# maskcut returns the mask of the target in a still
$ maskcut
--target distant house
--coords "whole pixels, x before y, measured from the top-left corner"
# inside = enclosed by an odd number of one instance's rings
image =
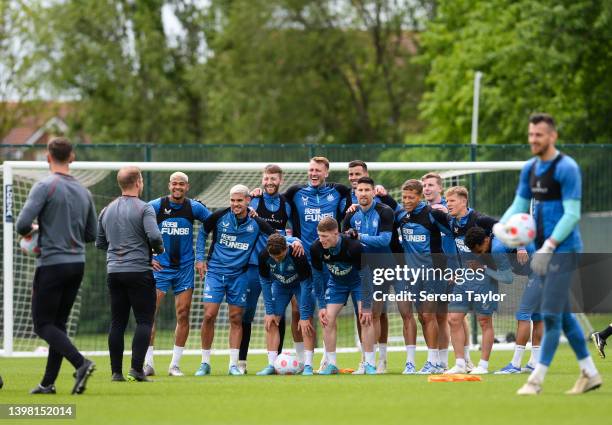
[[[45,146],[50,137],[67,134],[69,128],[66,119],[74,108],[74,104],[64,103],[49,103],[42,106],[36,114],[26,114],[16,120],[17,124],[11,128],[6,134],[0,135],[1,139],[0,143],[4,145],[13,145],[10,147],[2,147],[1,152],[2,159],[11,160],[45,160],[45,154],[43,149],[28,149],[27,146]],[[15,103],[3,105],[5,110],[9,111],[18,109],[20,105]]]

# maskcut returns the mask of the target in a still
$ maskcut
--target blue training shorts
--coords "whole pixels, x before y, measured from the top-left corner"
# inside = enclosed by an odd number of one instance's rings
[[[179,268],[164,267],[161,271],[154,272],[154,277],[156,285],[156,288],[166,294],[171,286],[174,294],[178,295],[186,290],[194,288],[194,265],[190,263]]]
[[[220,304],[225,297],[228,304],[241,307],[245,307],[247,294],[246,290],[247,279],[241,279],[241,275],[233,276],[219,274],[208,271],[204,281],[205,285],[204,289],[203,302],[208,303],[215,303]]]

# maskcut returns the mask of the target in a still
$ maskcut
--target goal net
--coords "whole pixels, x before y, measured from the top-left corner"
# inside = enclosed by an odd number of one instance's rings
[[[31,290],[35,267],[35,259],[21,253],[13,225],[33,184],[48,175],[47,162],[8,161],[3,164],[1,177],[3,189],[2,206],[4,224],[0,229],[4,253],[0,262],[3,271],[0,286],[1,321],[0,354],[25,356],[46,353],[46,343],[34,335],[31,317]],[[368,162],[369,175],[378,183],[385,186],[396,200],[401,202],[400,189],[402,182],[409,178],[419,178],[431,170],[442,175],[446,187],[461,184],[470,190],[470,202],[477,210],[492,216],[500,216],[512,200],[522,162]],[[150,200],[168,195],[168,178],[174,170],[188,173],[190,185],[189,197],[201,199],[211,211],[229,206],[229,189],[238,182],[252,188],[260,186],[262,170],[267,163],[199,163],[143,162],[128,164],[141,167],[145,183],[143,199]],[[109,296],[106,285],[106,255],[90,244],[87,248],[85,276],[68,324],[68,333],[80,350],[94,354],[107,352],[107,334],[110,322]],[[71,165],[72,173],[91,191],[98,212],[120,194],[116,181],[116,170],[129,163],[107,162],[76,162]],[[514,315],[526,282],[526,278],[516,277],[514,285],[504,285],[504,290],[508,295],[494,319],[497,340],[503,343],[516,326]],[[170,293],[164,300],[157,318],[156,352],[171,352],[175,325],[174,299]],[[203,314],[203,284],[196,275],[195,290],[190,316],[191,330],[186,349],[199,353],[200,343],[199,332]],[[338,322],[338,350],[355,350],[358,344],[353,308],[349,301]],[[265,352],[264,312],[261,296],[253,324],[250,349],[254,352]],[[284,170],[284,182],[280,192],[292,185],[306,182],[307,163],[277,163]],[[402,321],[395,304],[389,302],[389,346],[403,347]],[[217,352],[228,348],[228,332],[227,305],[223,304],[217,320],[213,349]],[[329,180],[347,184],[347,163],[331,163]],[[289,325],[292,316],[288,311],[285,347],[292,347]],[[591,329],[588,320],[582,315],[582,322],[585,333]],[[132,321],[126,332],[126,340],[131,338]],[[194,231],[196,236],[200,225],[196,221]],[[323,346],[318,332],[319,346]]]

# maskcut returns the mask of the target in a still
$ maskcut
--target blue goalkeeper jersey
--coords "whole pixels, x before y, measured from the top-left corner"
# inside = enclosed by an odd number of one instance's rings
[[[533,158],[526,163],[521,172],[517,194],[526,199],[533,199],[533,215],[537,225],[536,247],[539,248],[545,240],[551,236],[556,225],[564,214],[563,200],[581,200],[582,195],[581,184],[581,174],[580,169],[575,160],[568,156],[560,153],[551,161],[542,161],[537,158]],[[583,247],[579,228],[577,225],[565,240],[561,241],[555,252],[581,252]]]
[[[255,248],[257,239],[262,236],[267,237],[275,231],[268,223],[257,217],[252,218],[248,216],[239,220],[229,207],[215,212],[205,221],[199,232],[196,245],[196,261],[204,261],[205,251],[205,242],[208,234],[212,232],[212,240],[207,259],[209,272],[229,276],[237,276],[245,270],[250,256]]]
[[[295,185],[289,188],[284,194],[287,200],[291,204],[292,212],[293,235],[301,240],[308,257],[310,260],[310,247],[318,237],[317,230],[317,225],[323,218],[328,217],[334,218],[340,222],[344,216],[344,213],[350,202],[350,189],[346,186],[334,183],[326,183],[316,187],[309,185]]]
[[[211,214],[211,213],[201,202],[187,198],[181,204],[171,202],[168,196],[148,202],[154,209],[165,249],[165,253],[153,257],[164,267],[171,268],[177,268],[189,264],[193,265],[194,260],[193,237],[193,224],[196,219],[203,223]]]

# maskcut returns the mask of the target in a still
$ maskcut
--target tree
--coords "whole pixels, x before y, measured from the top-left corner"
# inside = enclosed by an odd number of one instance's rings
[[[210,93],[211,132],[220,140],[251,141],[343,142],[348,143],[401,142],[405,134],[419,128],[416,107],[421,94],[424,68],[411,62],[418,46],[419,11],[424,8],[420,1],[385,1],[257,0],[236,0],[231,2],[219,2],[225,26],[211,46],[214,55],[208,64]]]
[[[610,142],[612,138],[612,103],[608,94],[612,91],[612,5],[609,1],[575,0],[547,0],[535,2],[528,0],[488,0],[484,1],[442,0],[438,3],[437,17],[428,27],[422,38],[424,50],[423,61],[432,65],[427,79],[428,89],[421,104],[421,117],[427,121],[426,140],[438,143],[465,143],[469,142],[472,108],[472,88],[474,71],[479,70],[484,73],[481,92],[480,139],[485,143],[522,143],[525,139],[527,117],[533,111],[544,111],[552,113],[560,123],[560,135],[564,142]]]

